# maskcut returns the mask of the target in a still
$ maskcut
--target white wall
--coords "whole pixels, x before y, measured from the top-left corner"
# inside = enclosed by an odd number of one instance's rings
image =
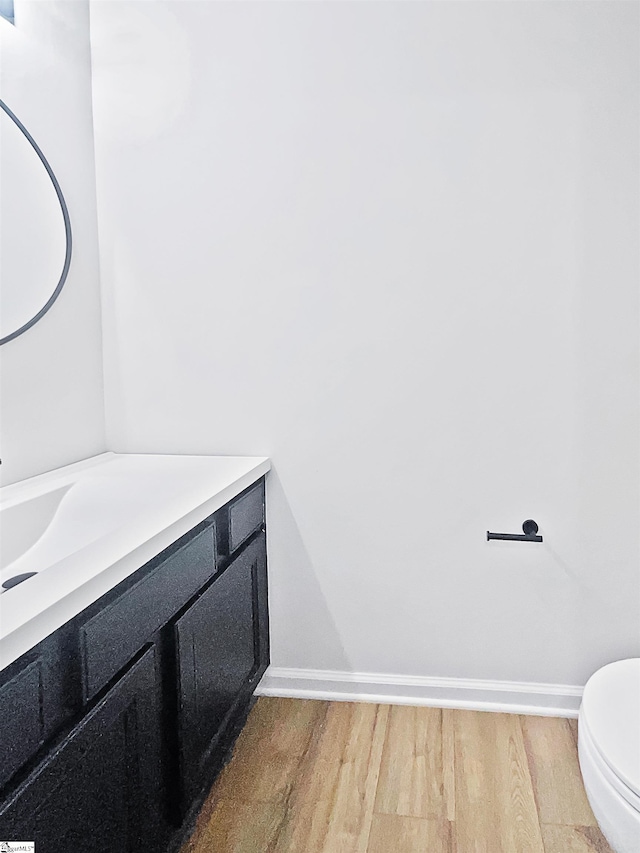
[[[183,3],[92,3],[98,199],[105,302],[106,402],[109,446],[118,451],[271,455],[274,465],[268,492],[273,663],[280,667],[581,684],[599,664],[640,652],[638,282],[638,5],[623,2]],[[528,516],[538,520],[545,544],[486,543],[485,530],[516,532]]]
[[[101,327],[92,119],[88,0],[15,0],[15,27],[0,18],[0,95],[35,138],[55,172],[68,205],[73,235],[73,253],[69,274],[63,290],[51,309],[32,329],[1,347],[0,474],[4,485],[101,452],[105,449]]]

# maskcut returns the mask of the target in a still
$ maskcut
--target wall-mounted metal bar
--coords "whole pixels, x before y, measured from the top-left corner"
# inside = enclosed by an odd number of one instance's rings
[[[487,530],[487,540],[506,540],[515,541],[542,542],[544,537],[537,535],[538,527],[537,523],[531,519],[526,519],[522,526],[523,530],[523,534],[493,533]]]
[[[542,542],[543,540],[542,536],[538,535],[507,534],[497,533],[492,533],[487,530],[487,540],[506,540],[519,541]]]

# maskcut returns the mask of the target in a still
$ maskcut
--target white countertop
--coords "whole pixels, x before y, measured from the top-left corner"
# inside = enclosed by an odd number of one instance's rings
[[[42,505],[53,492],[57,492],[51,518],[33,546],[7,566],[2,575],[38,570],[36,575],[0,595],[0,670],[41,641],[265,474],[271,467],[267,457],[237,457],[118,454],[109,452],[0,489],[0,510],[5,518],[35,498]]]

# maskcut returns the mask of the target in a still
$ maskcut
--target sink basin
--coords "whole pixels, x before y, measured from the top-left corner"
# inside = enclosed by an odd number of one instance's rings
[[[112,460],[73,472],[63,483],[48,484],[36,491],[18,492],[0,503],[0,594],[12,588],[11,579],[19,575],[33,575],[43,572],[90,545],[134,524],[154,502],[159,492],[151,478],[138,482],[128,483],[126,477],[119,476],[119,460]]]
[[[50,526],[64,497],[71,487],[69,484],[7,506],[0,507],[0,583],[4,583],[11,574],[17,573],[5,571],[35,545],[42,537]]]

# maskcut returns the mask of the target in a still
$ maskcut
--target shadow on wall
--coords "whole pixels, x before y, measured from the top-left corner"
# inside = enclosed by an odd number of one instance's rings
[[[342,641],[319,582],[317,572],[287,498],[277,471],[273,467],[267,478],[267,518],[269,569],[269,589],[271,636],[271,660],[274,667],[308,668],[352,671],[352,666],[346,654]],[[295,646],[290,639],[295,637]]]

